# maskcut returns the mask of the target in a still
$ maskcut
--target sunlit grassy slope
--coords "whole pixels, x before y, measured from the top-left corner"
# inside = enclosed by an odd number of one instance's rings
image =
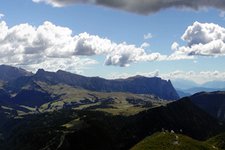
[[[77,110],[86,109],[102,111],[110,113],[116,115],[120,114],[125,115],[132,115],[147,109],[155,107],[164,105],[168,103],[167,101],[160,100],[160,99],[154,96],[150,95],[136,94],[116,92],[95,92],[82,89],[76,88],[66,85],[47,85],[49,84],[39,82],[38,84],[42,87],[42,89],[48,92],[49,93],[51,93],[52,97],[57,97],[57,100],[43,104],[38,110],[42,112],[58,110],[65,108],[71,108]]]
[[[222,133],[218,135],[211,138],[206,141],[206,142],[219,148],[224,150],[225,148],[225,133]]]
[[[177,134],[169,132],[159,132],[161,133],[156,133],[146,138],[130,149],[133,150],[216,150],[220,149],[214,145],[214,142],[205,142],[196,140],[189,137],[181,134]]]

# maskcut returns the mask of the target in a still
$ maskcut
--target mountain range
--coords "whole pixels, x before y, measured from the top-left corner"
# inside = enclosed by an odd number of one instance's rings
[[[7,150],[68,150],[72,149],[85,150],[90,149],[95,150],[117,150],[138,149],[158,149],[182,149],[185,147],[192,149],[224,149],[225,129],[225,92],[220,91],[214,92],[202,92],[180,99],[170,80],[166,81],[156,77],[150,78],[138,76],[122,79],[109,80],[97,77],[87,77],[67,72],[60,70],[56,72],[50,72],[40,69],[34,74],[22,69],[4,65],[0,65],[0,120],[0,149]],[[8,70],[6,75],[3,71]],[[154,145],[152,148],[148,145]],[[166,148],[162,146],[167,144]],[[177,135],[180,139],[176,139]]]
[[[60,70],[56,72],[50,72],[40,69],[35,73],[37,74],[32,74],[24,70],[8,66],[2,65],[0,68],[0,72],[7,70],[7,80],[3,80],[5,79],[3,72],[3,77],[0,77],[4,83],[4,90],[18,96],[22,96],[25,89],[26,90],[32,90],[25,93],[33,92],[32,94],[39,94],[44,97],[48,97],[41,88],[38,84],[38,82],[46,83],[52,85],[62,84],[71,86],[75,88],[80,88],[93,91],[104,92],[128,92],[136,94],[149,94],[154,95],[160,98],[168,100],[177,100],[179,97],[170,81],[163,80],[159,78],[153,77],[155,78],[150,78],[139,76],[132,77],[125,79],[121,79],[109,80],[98,77],[87,77],[67,72]],[[16,77],[15,74],[19,74]],[[38,93],[33,93],[34,91]],[[20,99],[19,97],[15,99]]]
[[[196,82],[188,80],[180,79],[175,79],[177,80],[172,80],[172,83],[176,90],[179,96],[182,97],[189,96],[196,93],[203,92],[209,92],[220,91],[224,91],[225,89],[225,81],[212,81],[206,82],[202,84],[194,83]]]
[[[23,76],[31,76],[32,74],[32,73],[25,70],[21,68],[18,68],[6,65],[0,65],[0,80],[3,81],[11,81]]]
[[[172,84],[173,84],[175,88],[183,90],[194,88],[200,87],[198,88],[218,89],[225,89],[225,81],[220,81],[214,80],[216,81],[211,81],[200,84],[190,80],[180,79],[174,79],[176,80],[172,80]]]

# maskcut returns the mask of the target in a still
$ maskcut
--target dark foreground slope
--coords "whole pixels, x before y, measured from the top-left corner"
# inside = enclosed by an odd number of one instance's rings
[[[194,95],[190,97],[193,103],[195,104],[202,109],[207,112],[212,116],[219,119],[220,120],[225,121],[225,92],[219,91],[215,92],[203,92],[195,94]]]
[[[126,117],[124,116],[115,116],[102,112],[84,110],[78,111],[69,109],[47,113],[26,116],[20,119],[13,119],[7,122],[0,131],[0,133],[3,132],[4,142],[2,145],[6,150],[41,150],[39,149],[46,150],[69,150],[73,149],[84,150],[88,149],[97,150],[106,150],[129,149],[144,138],[158,131],[165,130],[172,130],[179,133],[182,129],[182,133],[188,135],[193,138],[202,140],[224,131],[224,126],[218,123],[218,121],[207,114],[191,103],[187,98],[179,101],[171,103],[166,106],[159,107],[148,110],[133,116]],[[7,133],[6,134],[5,130],[12,131]]]

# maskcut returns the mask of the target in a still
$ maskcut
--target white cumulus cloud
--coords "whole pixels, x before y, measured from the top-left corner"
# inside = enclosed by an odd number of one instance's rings
[[[116,43],[106,38],[99,38],[101,37],[95,35],[91,35],[87,33],[82,33],[74,37],[75,41],[74,55],[82,55],[86,56],[99,55],[106,55],[105,64],[106,65],[111,65],[123,67],[128,66],[132,63],[138,62],[141,61],[148,61],[163,60],[167,57],[158,53],[146,53],[144,48],[145,48],[150,45],[147,43],[142,44],[140,48],[132,44],[127,44],[126,42],[120,43]]]
[[[134,45],[128,45],[125,43],[120,43],[122,44],[115,45],[114,50],[109,53],[106,58],[105,63],[107,65],[112,65],[124,67],[124,66],[128,66],[132,63],[142,61],[154,61],[159,60],[157,61],[164,60],[165,60],[167,56],[162,55],[159,53],[153,53],[147,54],[143,48],[139,48]]]
[[[6,22],[2,21],[0,23],[0,63],[9,65],[20,66],[31,71],[34,71],[39,68],[44,68],[48,70],[54,71],[59,69],[79,71],[86,66],[97,63],[96,61],[88,58],[78,58],[75,54],[74,56],[76,42],[75,37],[72,36],[72,31],[68,28],[57,26],[49,22],[45,22],[41,25],[37,27],[27,24],[22,24],[16,25],[11,28],[7,26]]]
[[[183,55],[190,56],[224,56],[225,54],[225,28],[213,23],[204,23],[194,22],[193,25],[189,26],[183,35],[181,39],[188,43],[187,44],[186,46],[180,46],[179,48],[178,44],[174,44],[172,45],[172,49],[176,49],[175,55],[179,53]]]

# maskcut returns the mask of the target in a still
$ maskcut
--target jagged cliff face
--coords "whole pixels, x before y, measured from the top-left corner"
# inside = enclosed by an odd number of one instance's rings
[[[132,93],[141,94],[152,94],[157,96],[163,99],[170,100],[177,100],[179,97],[176,91],[170,81],[163,80],[160,78],[154,77],[150,78],[146,77],[138,76],[137,77],[133,77],[126,79],[120,81],[118,87],[121,87],[120,91],[127,91]],[[116,87],[115,89],[117,89]]]
[[[14,70],[12,71],[8,71],[8,79],[5,81],[9,82],[5,85],[5,89],[9,91],[18,92],[25,88],[22,87],[30,88],[28,90],[37,90],[41,91],[40,87],[34,82],[40,81],[52,85],[62,84],[69,85],[76,88],[80,88],[92,91],[105,92],[127,92],[137,94],[150,94],[165,100],[177,100],[179,97],[176,91],[170,81],[163,80],[160,78],[155,77],[151,78],[140,76],[131,77],[126,79],[109,80],[97,77],[87,77],[59,70],[60,71],[54,72],[49,72],[42,70],[44,69],[39,69],[36,74],[32,75],[28,72],[24,70],[19,69],[7,66],[3,66],[5,67],[0,67],[0,72],[2,72],[1,69],[2,68],[5,70]],[[0,78],[5,79],[4,75],[0,74]],[[10,73],[13,72],[13,74]]]
[[[155,77],[151,78],[141,76],[137,76],[125,79],[109,80],[97,77],[86,77],[66,72],[62,71],[58,71],[55,73],[51,72],[47,72],[41,69],[34,75],[34,79],[37,80],[42,80],[42,81],[54,84],[61,83],[70,85],[76,87],[80,87],[88,90],[104,92],[128,92],[138,94],[152,94],[160,98],[168,100],[177,100],[179,97],[171,82],[170,81],[163,80],[160,78]]]

